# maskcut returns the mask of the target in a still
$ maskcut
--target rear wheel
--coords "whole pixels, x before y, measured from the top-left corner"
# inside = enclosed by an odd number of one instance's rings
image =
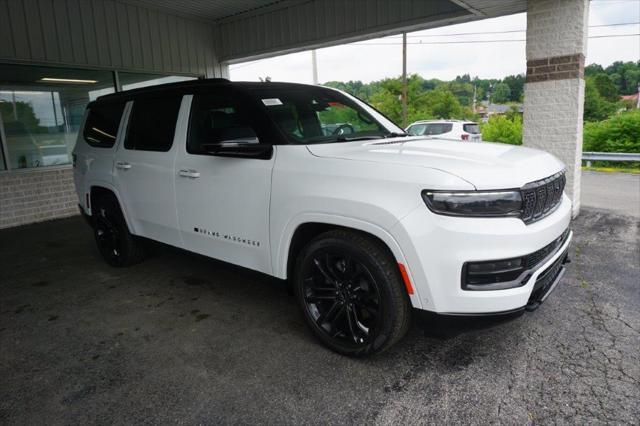
[[[311,242],[298,257],[294,281],[296,295],[308,324],[318,338],[332,350],[349,356],[365,356],[384,351],[402,338],[408,329],[411,311],[409,301],[402,283],[397,264],[386,248],[378,241],[364,234],[348,230],[336,230],[322,234]]]
[[[141,261],[144,257],[144,248],[141,240],[130,233],[118,202],[114,196],[105,195],[99,198],[93,203],[92,213],[92,219],[95,239],[99,250],[106,262],[113,266],[120,267],[132,265]]]

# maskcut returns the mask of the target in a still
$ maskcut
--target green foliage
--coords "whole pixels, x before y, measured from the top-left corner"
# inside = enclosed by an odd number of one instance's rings
[[[595,77],[587,77],[585,85],[584,114],[584,121],[596,121],[603,120],[614,114],[620,105],[616,102],[612,102],[607,99],[599,92],[598,87],[595,81]]]
[[[524,88],[525,78],[524,74],[519,74],[517,75],[511,75],[504,78],[503,82],[509,86],[510,90],[510,102],[521,102],[524,94]]]
[[[509,101],[511,97],[511,91],[509,85],[505,83],[498,83],[494,88],[491,94],[491,102],[494,103],[501,104],[505,103]]]
[[[462,107],[457,97],[443,84],[438,85],[435,89],[427,91],[422,90],[426,82],[419,76],[414,74],[407,78],[407,124],[420,119],[439,118],[463,118],[472,116],[471,109]],[[390,78],[379,81],[379,90],[370,97],[369,102],[396,123],[401,123],[401,102],[402,84],[400,78]]]
[[[627,62],[617,61],[604,69],[605,73],[610,76],[611,79],[616,86],[620,94],[627,95],[637,93],[638,89],[638,85],[640,82],[640,60],[636,62]]]
[[[623,152],[640,153],[640,110],[634,110],[615,115],[609,119],[597,122],[593,122],[585,123],[583,141],[583,151],[608,152]]]
[[[484,141],[497,142],[501,142],[514,145],[522,145],[522,117],[518,114],[513,114],[511,119],[506,116],[499,116],[497,115],[491,116],[487,122],[481,125],[482,138]]]
[[[47,132],[47,128],[40,125],[40,121],[37,117],[31,104],[31,103],[20,101],[14,102],[0,102],[0,113],[5,121],[5,126],[12,128],[16,125],[20,124],[20,130],[15,130],[21,132],[26,131],[31,134]],[[6,132],[9,133],[13,130],[5,129]]]
[[[608,101],[613,102],[617,102],[619,99],[619,95],[617,87],[613,83],[610,77],[603,73],[594,75],[590,80],[597,90],[600,95],[601,96]]]

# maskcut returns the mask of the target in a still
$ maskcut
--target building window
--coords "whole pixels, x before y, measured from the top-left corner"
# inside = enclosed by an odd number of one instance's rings
[[[196,79],[196,77],[187,76],[169,75],[135,73],[123,72],[118,72],[119,81],[122,90],[128,90],[150,86],[169,83],[192,80]]]
[[[15,65],[0,65],[0,120],[2,121],[3,141],[8,156],[5,160],[10,169],[20,169],[70,164],[71,155],[87,104],[98,97],[115,91],[112,71],[79,70],[49,67],[42,67]]]

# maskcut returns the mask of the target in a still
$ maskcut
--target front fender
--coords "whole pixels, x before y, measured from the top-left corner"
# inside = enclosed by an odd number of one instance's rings
[[[378,238],[385,243],[398,263],[402,263],[405,267],[410,280],[413,284],[410,265],[408,265],[402,250],[393,235],[384,229],[374,224],[356,218],[326,213],[313,213],[308,212],[298,214],[287,223],[277,243],[277,247],[272,247],[272,252],[277,254],[272,259],[274,276],[283,279],[287,279],[287,272],[290,246],[294,235],[296,231],[301,225],[309,223],[317,223],[337,226],[354,229],[360,231],[370,234]],[[414,308],[421,308],[421,300],[415,285],[413,285],[414,291],[413,295],[408,295]]]

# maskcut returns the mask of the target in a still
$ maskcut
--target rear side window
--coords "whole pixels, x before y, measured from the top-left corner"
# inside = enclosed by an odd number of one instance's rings
[[[473,134],[479,134],[480,132],[480,130],[478,124],[474,123],[468,123],[463,125],[463,130],[468,133]]]
[[[426,126],[423,124],[417,124],[419,125],[414,125],[409,128],[408,130],[408,134],[414,136],[424,135],[423,134]]]
[[[111,148],[115,143],[118,129],[124,108],[124,103],[105,103],[94,105],[90,107],[83,132],[83,136],[86,142],[92,147],[107,148]]]
[[[165,152],[170,150],[173,142],[177,118],[180,107],[182,97],[178,95],[165,97],[149,98],[134,100],[133,106],[129,120],[125,145],[126,149],[150,151],[158,151]]]
[[[453,126],[452,123],[430,123],[426,125],[424,135],[438,135],[450,132]]]

